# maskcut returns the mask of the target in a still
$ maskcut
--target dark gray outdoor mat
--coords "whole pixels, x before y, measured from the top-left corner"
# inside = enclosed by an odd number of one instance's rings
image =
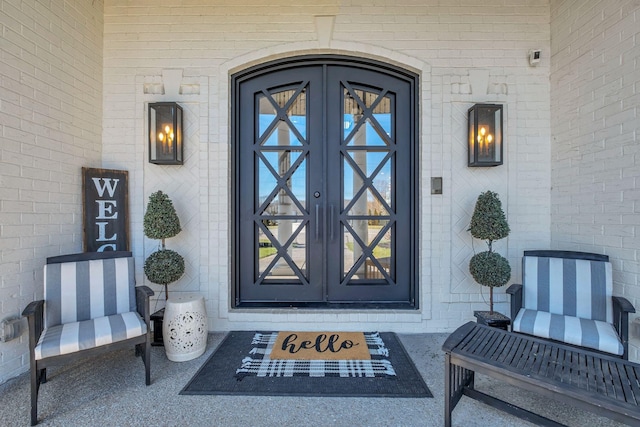
[[[260,346],[254,339],[257,334],[273,334],[269,332],[261,332],[233,331],[228,333],[224,340],[179,394],[186,395],[258,395],[360,397],[434,397],[429,389],[398,338],[394,333],[378,333],[387,351],[380,358],[389,362],[391,374],[371,377],[353,375],[345,377],[325,372],[311,374],[297,372],[292,376],[258,376],[254,373],[249,375],[242,368],[247,366],[247,360],[262,357]],[[266,360],[267,365],[275,362]]]

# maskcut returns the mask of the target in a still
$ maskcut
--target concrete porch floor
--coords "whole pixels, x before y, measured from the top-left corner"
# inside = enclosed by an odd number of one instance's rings
[[[145,387],[142,360],[133,356],[133,350],[125,350],[85,360],[77,364],[48,369],[48,383],[41,385],[39,401],[39,425],[64,426],[93,426],[98,425],[121,426],[325,426],[443,426],[444,398],[444,354],[440,347],[449,334],[398,334],[401,340],[434,395],[431,399],[228,396],[180,396],[180,391],[223,339],[224,333],[209,334],[207,352],[193,361],[178,363],[167,360],[162,347],[152,347],[151,386]],[[506,399],[513,403],[571,426],[621,426],[621,424],[479,375],[476,387]],[[25,373],[0,386],[0,423],[4,426],[29,426],[29,375]],[[453,426],[526,426],[530,424],[463,396],[453,413]]]

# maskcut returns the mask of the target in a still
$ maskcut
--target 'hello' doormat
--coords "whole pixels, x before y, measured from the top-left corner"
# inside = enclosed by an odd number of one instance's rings
[[[228,334],[216,350],[179,394],[207,395],[211,394],[254,395],[327,396],[404,397],[433,397],[396,335],[392,333],[359,333],[352,335],[341,333],[321,332],[310,335],[298,332],[255,332],[233,331]],[[349,350],[363,346],[361,339],[357,334],[362,334],[369,358],[357,359],[347,359],[354,356]],[[311,354],[320,352],[325,358],[302,358],[301,353]],[[275,354],[288,358],[273,358]],[[278,352],[273,351],[278,342]],[[279,351],[285,351],[284,356],[279,355]]]
[[[361,332],[279,332],[274,336],[273,332],[265,335],[255,334],[254,341],[261,344],[267,343],[268,358],[272,359],[295,360],[371,360],[369,344],[372,346],[372,350],[378,353],[384,349],[384,344],[377,334],[365,334]]]

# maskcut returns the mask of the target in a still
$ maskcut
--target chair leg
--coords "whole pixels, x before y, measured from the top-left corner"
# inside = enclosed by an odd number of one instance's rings
[[[30,373],[31,383],[31,410],[30,414],[31,418],[31,425],[34,426],[37,424],[37,403],[39,387],[39,376],[41,372],[33,365]]]
[[[150,341],[149,337],[148,337],[145,343],[144,354],[145,376],[145,381],[147,386],[149,386],[151,382],[150,379]]]

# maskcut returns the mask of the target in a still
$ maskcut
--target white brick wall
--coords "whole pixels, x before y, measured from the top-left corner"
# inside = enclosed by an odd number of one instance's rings
[[[484,2],[470,5],[468,1],[398,0],[323,0],[281,4],[268,0],[213,5],[206,0],[187,0],[175,7],[152,0],[107,0],[105,5],[104,90],[104,166],[134,171],[130,183],[133,247],[139,265],[152,247],[142,236],[141,221],[148,194],[160,185],[165,192],[177,194],[182,178],[196,187],[198,201],[175,200],[177,211],[198,210],[184,231],[200,238],[199,251],[189,255],[193,266],[201,265],[198,275],[174,286],[175,292],[197,290],[207,295],[211,329],[286,328],[295,322],[297,328],[316,328],[319,321],[327,328],[359,328],[407,331],[447,331],[472,318],[472,310],[485,308],[479,285],[471,282],[465,269],[472,252],[466,227],[478,193],[490,189],[499,189],[514,233],[499,247],[512,262],[517,277],[522,248],[549,246],[549,43],[549,5],[547,0]],[[255,63],[305,53],[339,53],[380,59],[420,72],[420,255],[420,311],[376,311],[230,310],[230,207],[229,74]],[[177,99],[194,106],[200,128],[193,143],[199,146],[198,156],[181,167],[160,167],[146,163],[145,101]],[[474,102],[505,102],[506,164],[500,168],[472,170],[466,167],[466,111]],[[182,69],[182,84],[199,83],[208,94],[144,95],[144,83],[163,83],[162,70]],[[480,69],[489,71],[488,88],[472,87],[469,72]],[[430,194],[430,176],[444,176],[444,194],[436,197]],[[528,65],[528,49],[543,48],[543,63],[535,69]],[[317,16],[334,16],[333,33],[326,35],[326,27],[318,23]],[[507,309],[502,289],[497,297],[502,310]]]
[[[103,1],[70,0],[42,1],[0,0],[0,320],[10,317],[18,317],[29,301],[42,297],[42,268],[46,257],[82,250],[81,188],[80,171],[82,166],[100,167],[101,159]],[[23,334],[20,339],[0,344],[0,384],[28,367],[27,334]]]
[[[207,0],[182,0],[179,6],[151,0],[80,0],[0,0],[0,142],[0,262],[2,318],[19,314],[29,300],[40,296],[44,257],[81,249],[80,166],[98,166],[129,170],[130,183],[131,242],[138,266],[138,283],[145,282],[140,265],[155,244],[142,236],[142,218],[148,195],[160,187],[172,195],[185,226],[184,234],[169,241],[169,246],[184,252],[193,271],[174,287],[176,291],[196,291],[206,296],[211,330],[299,327],[360,328],[405,331],[447,331],[470,319],[473,310],[486,308],[480,287],[471,281],[465,269],[473,248],[482,248],[482,242],[472,243],[466,229],[476,196],[487,188],[499,192],[513,232],[498,247],[511,261],[517,281],[522,250],[549,246],[604,251],[614,258],[616,289],[638,303],[637,223],[637,171],[638,93],[638,2],[616,2],[616,7],[597,2],[534,0],[477,1],[395,0],[304,0],[293,5],[266,0],[215,3]],[[420,73],[420,311],[230,310],[229,74],[258,62],[305,53],[337,53],[381,59]],[[183,167],[163,167],[147,164],[145,103],[173,99],[189,107],[189,158]],[[466,109],[475,102],[505,103],[505,165],[491,169],[470,169],[465,166]],[[25,338],[1,346],[0,382],[27,368]],[[163,83],[162,71],[181,69],[183,94],[144,94],[144,83]],[[432,197],[429,186],[431,176],[444,177],[444,195]],[[542,63],[535,68],[528,66],[527,51],[532,48],[542,49]],[[479,70],[488,70],[488,89],[478,86],[470,76]],[[497,296],[499,310],[507,311],[502,288]],[[334,17],[333,32],[325,24],[317,16]]]
[[[551,74],[552,150],[551,234],[553,246],[557,248],[590,251],[609,254],[614,268],[614,292],[628,298],[640,310],[640,239],[640,150],[638,142],[640,123],[640,8],[639,2],[619,1],[614,2],[555,0],[551,2],[552,62]],[[638,328],[633,328],[631,358],[640,360]]]

